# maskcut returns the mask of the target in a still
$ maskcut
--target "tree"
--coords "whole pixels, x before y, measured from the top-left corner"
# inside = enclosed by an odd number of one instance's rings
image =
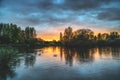
[[[62,43],[63,35],[62,37],[62,32],[60,32],[60,40]]]
[[[114,40],[115,39],[119,38],[119,33],[117,32],[110,32],[110,39]]]
[[[26,27],[25,30],[26,39],[35,38],[36,36],[36,30],[32,27]]]
[[[103,33],[102,36],[102,40],[108,40],[109,36],[109,34],[105,33]]]
[[[73,28],[70,27],[66,28],[64,32],[63,41],[62,41],[64,45],[83,45],[90,44],[90,41],[94,39],[94,32],[92,30],[88,29],[79,29],[73,32],[72,33],[72,29]]]
[[[10,23],[12,24],[8,24],[0,23],[0,43],[8,43],[6,44],[11,43],[16,43],[14,44],[19,43],[25,43],[26,40],[32,39],[33,40],[32,38],[36,38],[36,30],[32,27],[26,27],[26,29],[24,30],[21,29],[21,27],[19,27],[15,24]]]
[[[73,28],[69,27],[65,29],[63,38],[63,42],[66,44],[70,43],[71,40],[73,35],[72,30],[72,29]]]
[[[98,33],[97,37],[98,35],[97,39],[98,37],[98,40],[102,40],[102,34],[100,33]]]
[[[80,29],[74,32],[73,33],[74,37],[73,35],[74,38],[79,38],[81,40],[90,40],[94,39],[94,32],[89,29]]]

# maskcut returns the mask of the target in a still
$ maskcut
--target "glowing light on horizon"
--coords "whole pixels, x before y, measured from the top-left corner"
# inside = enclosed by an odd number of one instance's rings
[[[54,40],[58,41],[60,39],[60,32],[62,32],[62,34],[64,34],[64,30],[65,28],[61,28],[61,29],[60,28],[53,28],[52,32],[45,32],[45,33],[40,33],[39,31],[37,36],[37,38],[42,38],[43,40],[45,40],[45,41],[53,41]],[[98,33],[110,33],[110,31],[105,29],[103,30],[103,29],[97,29],[95,28],[93,29],[93,28],[90,28],[94,32],[94,35],[97,35]],[[80,27],[73,27],[73,26],[71,26],[73,28],[73,32],[76,31],[77,29],[83,29],[82,27],[80,28]],[[84,28],[84,29],[87,29],[87,28]],[[66,27],[67,28],[67,27]]]

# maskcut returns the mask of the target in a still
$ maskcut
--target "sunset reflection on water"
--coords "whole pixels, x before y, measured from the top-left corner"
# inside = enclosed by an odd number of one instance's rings
[[[0,68],[2,71],[7,73],[0,73],[0,77],[3,76],[1,77],[5,76],[6,80],[89,80],[87,79],[92,80],[96,79],[99,80],[119,80],[120,78],[119,76],[120,72],[120,48],[115,47],[109,47],[83,48],[75,48],[57,47],[53,47],[49,46],[51,47],[47,47],[35,49],[28,49],[21,50],[20,48],[19,58],[18,56],[19,60],[20,61],[16,62],[16,65],[11,65],[10,68],[11,72],[15,74],[13,77],[11,77],[7,76],[7,75],[9,71],[7,71],[3,68],[5,67],[0,66]],[[1,63],[4,64],[6,63]]]

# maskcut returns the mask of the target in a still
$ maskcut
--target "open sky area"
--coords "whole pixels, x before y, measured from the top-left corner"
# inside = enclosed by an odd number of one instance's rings
[[[51,40],[55,39],[58,40],[59,38],[59,33],[64,31],[65,28],[69,26],[70,26],[74,29],[73,30],[84,28],[88,28],[96,32],[103,32],[116,31],[120,32],[120,0],[0,0],[0,23],[13,23],[18,25],[24,28],[28,26],[33,27],[37,30],[37,37],[40,37],[46,40]]]

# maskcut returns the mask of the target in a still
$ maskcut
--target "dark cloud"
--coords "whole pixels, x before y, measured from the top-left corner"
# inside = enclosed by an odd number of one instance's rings
[[[64,1],[61,3],[54,3],[55,0],[34,0],[36,1],[30,0],[18,0],[14,1],[10,0],[5,0],[4,3],[5,4],[7,4],[3,6],[7,6],[15,9],[17,8],[13,6],[22,7],[19,9],[34,8],[35,10],[38,9],[42,11],[45,10],[62,10],[60,9],[65,10],[83,10],[90,9],[94,9],[101,6],[101,5],[110,3],[111,2],[117,2],[120,0],[58,0],[60,1]]]
[[[37,25],[41,22],[40,21],[38,18],[34,18],[31,17],[27,18],[26,18],[22,20],[29,22],[27,23],[32,23],[32,25]]]
[[[17,21],[12,21],[14,22],[26,24],[35,26],[34,25],[44,24],[48,24],[48,26],[52,25],[56,25],[56,26],[60,24],[75,23],[79,23],[83,20],[86,24],[91,20],[96,20],[96,17],[93,16],[98,15],[97,18],[97,19],[104,20],[119,20],[120,18],[118,15],[119,13],[120,15],[119,9],[107,8],[103,10],[102,11],[101,7],[106,6],[107,6],[112,3],[119,3],[120,1],[120,0],[13,0],[0,0],[0,4],[2,1],[2,7],[0,6],[3,17],[3,19],[5,15],[6,16],[11,17],[12,17]],[[6,17],[5,18],[6,19],[10,19]],[[91,16],[88,18],[86,17]],[[100,12],[99,14],[97,13]],[[56,2],[57,1],[59,2]]]
[[[102,5],[101,4],[107,3],[111,1],[109,0],[101,0],[103,1],[99,0],[83,0],[85,1],[81,0],[65,0],[65,5],[68,7],[65,7],[65,8],[73,10],[78,10],[85,9],[83,10],[88,9],[93,9],[98,7]]]
[[[2,1],[3,0],[0,0],[0,4]]]
[[[53,9],[60,10],[58,9],[67,10],[83,10],[90,9],[94,9],[101,6],[101,5],[108,4],[111,2],[119,2],[119,0],[64,0],[63,3],[59,4],[55,4],[54,1],[56,0],[41,0],[36,3],[34,4],[29,4],[27,5],[35,6],[40,9],[51,9],[49,10]]]
[[[115,31],[116,31],[120,33],[120,26],[115,26],[117,27],[110,28],[109,31],[112,31],[110,32]]]
[[[2,5],[2,1],[4,0],[0,0],[0,8]]]
[[[113,21],[114,20],[119,20],[120,22],[120,8],[108,8],[98,14],[97,17],[98,19],[103,20]]]

